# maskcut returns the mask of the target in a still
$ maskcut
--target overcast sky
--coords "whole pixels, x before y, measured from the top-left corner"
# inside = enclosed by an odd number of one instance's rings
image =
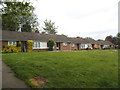
[[[120,0],[38,0],[36,1],[34,0],[35,12],[37,14],[40,25],[40,29],[42,29],[41,27],[44,26],[43,22],[45,19],[52,20],[58,28],[58,30],[57,28],[58,34],[64,34],[69,36],[70,37],[74,37],[78,36],[83,37],[91,37],[95,39],[105,39],[106,36],[110,35],[114,36],[117,34],[118,30],[118,1],[120,1]]]

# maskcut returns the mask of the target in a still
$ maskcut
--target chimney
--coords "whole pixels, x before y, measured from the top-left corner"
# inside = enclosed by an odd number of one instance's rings
[[[42,32],[42,34],[45,34],[45,32]]]
[[[35,31],[35,33],[39,33],[38,27]]]

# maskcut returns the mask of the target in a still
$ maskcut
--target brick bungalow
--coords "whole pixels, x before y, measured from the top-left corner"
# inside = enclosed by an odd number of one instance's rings
[[[71,38],[64,35],[50,34],[43,34],[32,32],[22,32],[8,31],[4,31],[3,29],[2,34],[2,46],[7,45],[15,45],[20,41],[21,41],[22,51],[25,52],[27,51],[27,46],[26,42],[29,40],[32,40],[34,42],[33,47],[33,51],[38,51],[45,50],[43,51],[47,50],[46,51],[48,50],[47,43],[47,41],[50,39],[54,39],[55,41],[54,51],[55,50],[75,50],[90,49],[95,49],[96,47],[99,48],[103,49],[109,46],[109,47],[113,48],[112,47],[115,45],[108,41],[95,41],[94,39],[88,38],[78,38],[80,37],[75,38]]]

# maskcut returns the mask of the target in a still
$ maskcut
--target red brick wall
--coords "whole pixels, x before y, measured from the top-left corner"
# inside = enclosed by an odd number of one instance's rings
[[[97,44],[97,48],[100,48],[99,45],[100,44]]]
[[[75,46],[72,46],[71,44],[71,50],[77,50],[77,47],[75,43]]]
[[[54,49],[55,51],[56,49],[56,44],[55,42]]]
[[[2,47],[4,45],[8,45],[8,41],[2,41]]]
[[[63,46],[63,43],[60,43],[60,47],[61,49],[59,50],[71,50],[71,43],[68,43],[68,41],[66,46]]]
[[[43,51],[50,51],[47,49],[33,49],[34,52]]]
[[[81,50],[81,44],[79,44],[79,50]]]

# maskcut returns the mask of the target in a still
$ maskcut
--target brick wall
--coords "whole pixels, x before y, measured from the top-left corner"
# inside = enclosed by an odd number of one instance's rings
[[[43,51],[50,51],[47,49],[33,49],[34,52]]]
[[[81,50],[81,44],[79,44],[79,50]]]
[[[71,44],[71,50],[77,50],[77,47],[75,43],[75,46],[72,46]]]
[[[54,49],[55,51],[56,49],[56,44],[55,42]]]
[[[8,41],[2,41],[2,47],[4,45],[8,45]]]
[[[99,45],[100,44],[97,44],[97,48],[100,48]]]
[[[71,50],[71,43],[67,42],[67,45],[65,47],[62,42],[61,44],[60,42],[60,47],[61,49],[59,50]]]

